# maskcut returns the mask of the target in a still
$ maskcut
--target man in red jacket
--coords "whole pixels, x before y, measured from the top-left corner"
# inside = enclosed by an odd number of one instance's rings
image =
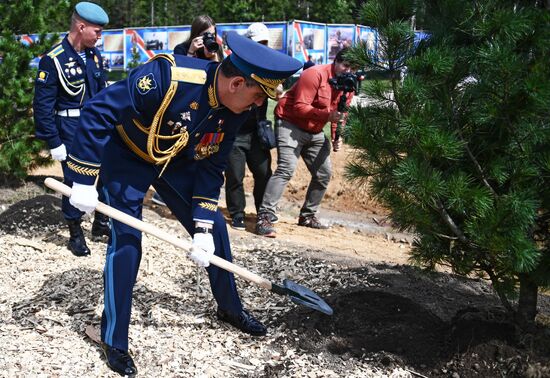
[[[276,170],[268,182],[258,214],[256,229],[257,234],[269,237],[276,237],[276,232],[271,220],[276,211],[276,207],[288,182],[293,175],[299,157],[301,156],[312,176],[303,206],[300,211],[298,225],[318,229],[328,228],[316,218],[316,213],[324,195],[331,177],[330,144],[322,131],[326,123],[331,121],[331,131],[333,150],[337,151],[341,146],[341,139],[335,140],[337,122],[346,115],[337,110],[338,102],[343,92],[335,89],[329,84],[329,79],[351,71],[350,63],[344,60],[344,55],[347,49],[343,49],[336,56],[333,64],[318,65],[303,71],[299,79],[294,85],[279,101],[275,110],[275,115],[278,119],[277,136],[278,161]],[[353,92],[347,94],[347,105],[351,102]]]

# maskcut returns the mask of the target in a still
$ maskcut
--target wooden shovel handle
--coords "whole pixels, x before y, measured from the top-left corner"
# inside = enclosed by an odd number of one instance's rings
[[[100,201],[95,210],[134,228],[138,230],[154,236],[177,247],[187,250],[187,245],[183,240],[164,231],[152,225],[135,218],[103,203]],[[269,290],[272,290],[272,283],[266,279],[239,266],[214,255],[210,258],[210,263],[223,269],[233,273],[259,286]],[[51,189],[62,194],[68,198],[71,194],[71,188],[64,184],[52,178],[45,178],[45,185]]]

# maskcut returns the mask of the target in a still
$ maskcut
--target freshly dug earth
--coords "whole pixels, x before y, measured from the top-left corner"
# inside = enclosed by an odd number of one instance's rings
[[[184,257],[185,252],[144,234],[142,263],[134,293],[133,315],[130,330],[130,350],[143,377],[410,377],[426,376],[447,377],[550,377],[550,299],[545,294],[539,297],[538,329],[532,333],[518,332],[508,320],[489,284],[481,279],[464,279],[446,272],[426,272],[406,264],[412,236],[393,231],[385,211],[367,196],[364,190],[345,182],[340,175],[349,150],[333,155],[335,178],[331,183],[320,214],[322,220],[333,225],[329,230],[319,231],[296,226],[296,218],[309,177],[301,164],[281,203],[276,240],[253,235],[254,219],[253,209],[248,212],[246,232],[230,230],[235,262],[277,283],[287,278],[312,289],[325,298],[335,313],[330,317],[307,308],[294,305],[287,298],[266,292],[238,278],[239,291],[247,309],[269,326],[269,334],[263,338],[249,337],[218,321],[205,274]],[[0,376],[52,376],[117,377],[106,366],[93,332],[99,325],[102,307],[102,272],[105,254],[105,242],[89,241],[93,256],[76,259],[66,248],[68,233],[63,226],[59,196],[46,192],[42,186],[43,176],[34,176],[22,185],[0,188],[0,289],[3,294],[0,298]],[[162,208],[147,201],[143,219],[191,242],[182,227]],[[84,224],[88,238],[91,224],[88,218]],[[55,168],[38,174],[60,174]],[[246,191],[251,192],[247,176]]]

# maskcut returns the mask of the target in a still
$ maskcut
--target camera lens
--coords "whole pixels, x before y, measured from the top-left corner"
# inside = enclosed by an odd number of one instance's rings
[[[206,48],[209,52],[216,52],[219,50],[219,46],[217,42],[216,43],[216,38],[214,34],[212,33],[204,33],[203,36],[203,43]]]

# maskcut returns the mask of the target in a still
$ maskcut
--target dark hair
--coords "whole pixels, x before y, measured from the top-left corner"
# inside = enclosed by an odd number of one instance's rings
[[[195,38],[200,35],[200,33],[212,26],[216,26],[215,22],[210,16],[206,15],[198,15],[193,21],[191,26],[190,35],[186,42],[191,42]]]
[[[220,66],[220,70],[225,77],[230,78],[239,76],[244,78],[246,81],[246,86],[251,87],[249,86],[258,85],[258,84],[255,80],[244,74],[234,65],[228,57],[221,62]]]
[[[345,47],[338,52],[334,59],[334,62],[340,63],[344,61],[347,61],[347,59],[345,59],[345,55],[349,50],[349,48]]]
[[[214,20],[210,16],[206,15],[198,15],[193,21],[191,26],[190,35],[188,39],[184,43],[188,48],[190,45],[192,40],[200,35],[204,31],[212,26],[216,27]],[[197,52],[197,57],[204,59],[206,58],[203,54],[202,50]],[[220,47],[217,53],[220,60],[224,58]],[[215,31],[215,35],[217,34]]]

